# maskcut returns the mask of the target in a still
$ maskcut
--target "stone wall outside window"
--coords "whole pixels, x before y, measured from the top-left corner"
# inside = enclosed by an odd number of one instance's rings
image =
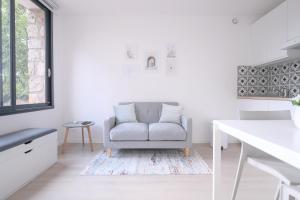
[[[28,23],[27,31],[28,35],[28,63],[29,85],[29,104],[40,103],[45,103],[45,78],[46,74],[45,59],[45,16],[43,10],[39,9],[27,9]]]

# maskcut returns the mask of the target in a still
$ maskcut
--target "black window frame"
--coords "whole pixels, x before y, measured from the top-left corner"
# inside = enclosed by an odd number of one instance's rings
[[[16,60],[15,47],[15,0],[9,0],[10,4],[10,71],[11,75],[10,79],[11,105],[7,106],[0,105],[0,116],[29,112],[44,110],[54,108],[54,100],[53,77],[53,15],[51,11],[37,0],[29,0],[34,3],[45,12],[45,35],[46,39],[45,44],[45,81],[46,103],[30,104],[16,105],[16,65],[15,58]],[[0,19],[0,45],[2,41],[2,24],[1,14]],[[3,105],[2,99],[2,76],[0,79],[0,100]],[[0,66],[0,70],[2,67],[2,56],[0,56]],[[0,10],[2,5],[0,0]],[[2,44],[0,49],[2,53]]]

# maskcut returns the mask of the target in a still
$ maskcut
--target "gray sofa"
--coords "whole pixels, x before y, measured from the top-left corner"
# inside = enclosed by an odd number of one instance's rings
[[[181,125],[172,123],[158,123],[160,118],[162,107],[162,103],[172,105],[179,105],[175,102],[124,102],[119,105],[134,103],[136,115],[138,123],[125,123],[117,124],[114,116],[104,121],[104,129],[103,136],[104,146],[107,150],[108,155],[111,156],[112,149],[144,149],[151,148],[166,149],[164,148],[173,149],[184,149],[185,156],[189,156],[189,149],[192,145],[192,119],[184,116],[181,117]]]

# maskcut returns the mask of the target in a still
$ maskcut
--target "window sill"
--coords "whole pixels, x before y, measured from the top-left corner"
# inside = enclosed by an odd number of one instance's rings
[[[54,107],[52,104],[51,106],[47,105],[42,105],[44,106],[28,107],[19,108],[15,109],[7,108],[0,109],[0,116],[4,116],[8,115],[19,114],[23,113],[39,111],[51,109],[54,109]]]

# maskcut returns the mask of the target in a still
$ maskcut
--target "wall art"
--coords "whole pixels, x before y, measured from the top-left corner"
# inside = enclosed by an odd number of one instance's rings
[[[145,58],[145,69],[148,70],[158,70],[158,54],[155,52],[147,52]]]

